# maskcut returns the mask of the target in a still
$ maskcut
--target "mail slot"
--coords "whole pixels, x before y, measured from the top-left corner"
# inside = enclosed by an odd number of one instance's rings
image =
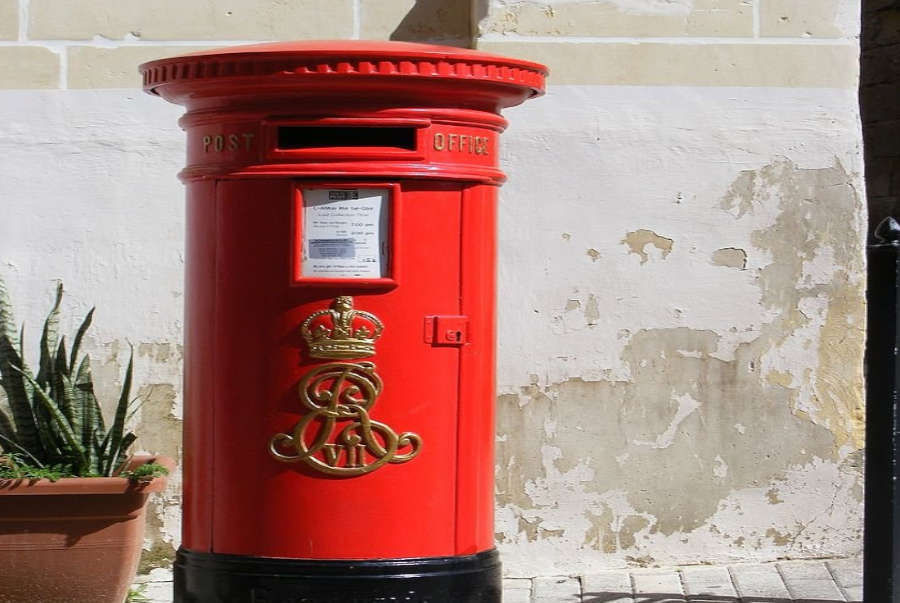
[[[279,126],[278,131],[278,149],[326,148],[333,147],[402,149],[416,150],[416,132],[414,128],[406,127],[368,127],[338,126]]]
[[[181,174],[187,190],[183,535],[175,567],[176,602],[355,603],[386,601],[421,603],[499,603],[501,567],[493,541],[494,343],[496,193],[505,176],[498,168],[498,138],[506,124],[499,111],[543,93],[546,70],[541,65],[463,49],[402,43],[312,42],[245,46],[154,61],[141,66],[146,91],[187,107],[180,123],[187,133],[187,164]]]

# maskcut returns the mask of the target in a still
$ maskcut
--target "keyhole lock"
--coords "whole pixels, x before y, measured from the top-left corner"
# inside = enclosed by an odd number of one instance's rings
[[[426,316],[425,321],[424,338],[426,343],[430,343],[433,345],[454,345],[459,346],[468,343],[468,316]]]

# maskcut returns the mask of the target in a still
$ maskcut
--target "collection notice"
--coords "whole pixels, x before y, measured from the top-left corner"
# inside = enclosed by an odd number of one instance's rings
[[[302,276],[324,278],[381,278],[386,276],[389,263],[388,227],[389,223],[390,193],[385,189],[303,189],[302,228]]]

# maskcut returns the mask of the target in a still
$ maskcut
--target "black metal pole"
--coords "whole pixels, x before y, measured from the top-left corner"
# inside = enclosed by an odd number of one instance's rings
[[[900,223],[889,216],[880,223],[875,232],[876,242],[868,246],[868,262],[866,372],[866,428],[864,594],[867,603],[900,603],[900,498],[898,494],[898,449],[900,445],[900,424],[898,420],[898,397],[900,368],[900,343],[898,326],[900,291]]]

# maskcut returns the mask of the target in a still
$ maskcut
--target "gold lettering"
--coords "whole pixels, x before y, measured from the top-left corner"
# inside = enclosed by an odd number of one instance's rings
[[[367,465],[365,456],[366,452],[366,445],[361,443],[355,446],[356,452],[356,462],[355,467],[364,467]]]
[[[489,146],[490,138],[485,136],[478,136],[466,134],[446,133],[434,132],[433,145],[434,149],[438,151],[454,151],[465,152],[476,155],[489,155]]]
[[[346,466],[352,468],[360,468],[366,466],[365,459],[365,454],[366,448],[364,444],[352,444],[346,446],[347,458]]]
[[[255,134],[250,131],[245,133],[239,133],[216,135],[204,135],[202,138],[202,144],[204,153],[215,152],[236,151],[240,151],[242,146],[241,141],[243,138],[243,150],[248,151],[252,150]]]
[[[337,467],[339,456],[340,458],[341,447],[336,444],[330,443],[324,445],[322,450],[327,464],[331,467]]]

